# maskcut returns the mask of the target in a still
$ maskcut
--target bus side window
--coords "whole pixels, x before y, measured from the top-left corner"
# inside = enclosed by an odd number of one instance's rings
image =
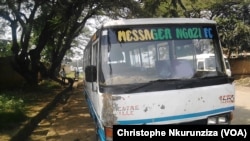
[[[110,64],[112,62],[116,63],[114,62],[118,63],[119,63],[119,62],[124,60],[124,56],[122,51],[120,47],[112,47],[110,52],[109,53],[109,58]]]
[[[90,65],[91,66],[87,66],[85,69],[85,78],[87,82],[96,82],[97,78],[97,74],[96,76],[97,73],[96,66]]]

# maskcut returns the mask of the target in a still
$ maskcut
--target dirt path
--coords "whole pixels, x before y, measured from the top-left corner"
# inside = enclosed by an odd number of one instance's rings
[[[87,106],[87,105],[83,96],[82,85],[78,85],[78,88],[69,93],[70,97],[65,101],[61,101],[50,113],[47,117],[47,118],[43,120],[39,123],[38,127],[32,134],[29,138],[28,141],[93,141],[95,137],[94,125],[89,113]]]
[[[235,108],[232,124],[243,124],[241,125],[249,124],[250,126],[250,87],[242,86],[236,86],[235,104],[236,105]]]

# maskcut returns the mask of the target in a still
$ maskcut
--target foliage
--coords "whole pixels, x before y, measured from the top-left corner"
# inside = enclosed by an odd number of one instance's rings
[[[61,88],[61,86],[58,82],[51,80],[43,80],[43,81],[39,83],[39,87],[43,89],[48,89],[49,90],[54,89]]]
[[[0,128],[4,129],[9,128],[13,128],[17,127],[17,124],[19,124],[24,121],[29,117],[27,111],[30,106],[33,102],[41,101],[41,99],[45,99],[49,95],[53,94],[53,90],[61,89],[62,88],[60,84],[60,83],[57,82],[52,80],[42,80],[44,81],[40,82],[38,86],[34,87],[28,85],[21,89],[23,90],[17,89],[8,90],[2,91],[0,93]]]
[[[227,0],[229,1],[222,1],[213,6],[213,14],[215,18],[213,18],[217,21],[218,25],[218,30],[219,32],[222,45],[229,50],[229,57],[232,51],[236,51],[237,54],[239,52],[237,51],[250,50],[250,37],[249,39],[250,33],[250,18],[249,20],[250,14],[250,9],[247,7],[250,7],[250,1],[231,1]]]
[[[6,126],[11,126],[7,123],[14,123],[22,121],[26,119],[25,113],[25,109],[24,102],[22,99],[8,96],[8,94],[1,93],[0,96],[0,128],[2,128]]]
[[[6,40],[0,40],[0,57],[12,56],[10,55],[12,55],[11,51],[11,47],[10,42],[12,41]]]
[[[8,95],[0,95],[0,113],[9,112],[22,112],[24,108],[24,103],[22,99],[11,97],[6,96]]]
[[[250,34],[249,30],[250,26],[250,0],[243,0],[245,1],[239,0],[155,0],[157,1],[151,0],[143,0],[144,7],[145,13],[149,13],[148,15],[152,17],[182,17],[203,18],[212,19],[217,21],[218,25],[218,29],[222,45],[230,50],[250,50],[250,38],[249,34]]]
[[[133,0],[125,1],[115,1],[111,0],[99,1],[84,1],[80,0],[68,1],[61,0],[53,1],[55,0],[41,1],[23,0],[19,1],[11,0],[0,2],[0,17],[6,21],[7,21],[11,28],[12,34],[12,52],[15,56],[14,69],[23,76],[30,85],[38,85],[38,71],[45,78],[55,78],[60,68],[61,63],[65,55],[70,50],[72,46],[76,46],[75,40],[84,30],[85,25],[88,19],[102,15],[115,19],[120,18],[137,17],[141,12],[141,8],[139,2]],[[45,61],[46,65],[42,62]]]
[[[67,77],[74,78],[75,78],[75,72],[73,71],[69,73],[68,72]],[[83,77],[83,73],[79,73],[79,78],[82,79],[83,79],[84,75]]]
[[[144,14],[145,17],[177,17],[184,16],[184,14],[186,10],[186,8],[182,1],[183,0],[141,0],[143,6]]]
[[[231,47],[233,48],[238,47],[242,47],[239,49],[247,49],[247,43],[249,42],[250,30],[250,26],[249,26],[245,24],[241,21],[237,20],[234,18],[229,19],[227,18],[219,18],[215,20],[217,20],[218,26],[219,31],[223,47]]]

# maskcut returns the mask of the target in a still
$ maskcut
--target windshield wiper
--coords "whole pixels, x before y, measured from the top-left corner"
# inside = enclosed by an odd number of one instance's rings
[[[221,76],[215,75],[217,76],[212,76],[204,75],[204,76],[193,78],[199,80],[206,79],[208,79],[221,78],[226,76]]]
[[[158,79],[156,80],[150,81],[146,83],[145,83],[133,88],[126,91],[124,92],[127,93],[134,92],[135,91],[146,87],[159,82],[171,82],[181,80],[179,79]]]
[[[178,89],[189,88],[196,87],[202,85],[210,85],[211,81],[213,81],[224,77],[222,76],[205,76],[205,75],[202,77],[194,77],[190,79],[159,79],[147,82],[148,83],[138,84],[134,87],[125,91],[125,93],[129,93],[137,91],[145,91],[153,89],[166,89],[167,86],[169,90],[170,89]],[[206,81],[204,84],[203,81]]]
[[[191,88],[196,86],[198,83],[198,86],[201,82],[203,83],[202,81],[206,80],[210,81],[208,80],[213,80],[218,78],[219,79],[224,77],[226,76],[209,76],[205,75],[201,77],[197,77],[189,79],[189,80],[188,82],[184,82],[178,85],[177,84],[177,89],[187,88]]]

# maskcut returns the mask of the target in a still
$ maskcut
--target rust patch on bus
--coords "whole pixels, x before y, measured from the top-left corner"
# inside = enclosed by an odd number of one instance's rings
[[[113,113],[113,104],[112,95],[110,94],[103,94],[103,104],[102,115],[103,121],[105,126],[111,126],[116,123],[117,119],[117,118]]]

